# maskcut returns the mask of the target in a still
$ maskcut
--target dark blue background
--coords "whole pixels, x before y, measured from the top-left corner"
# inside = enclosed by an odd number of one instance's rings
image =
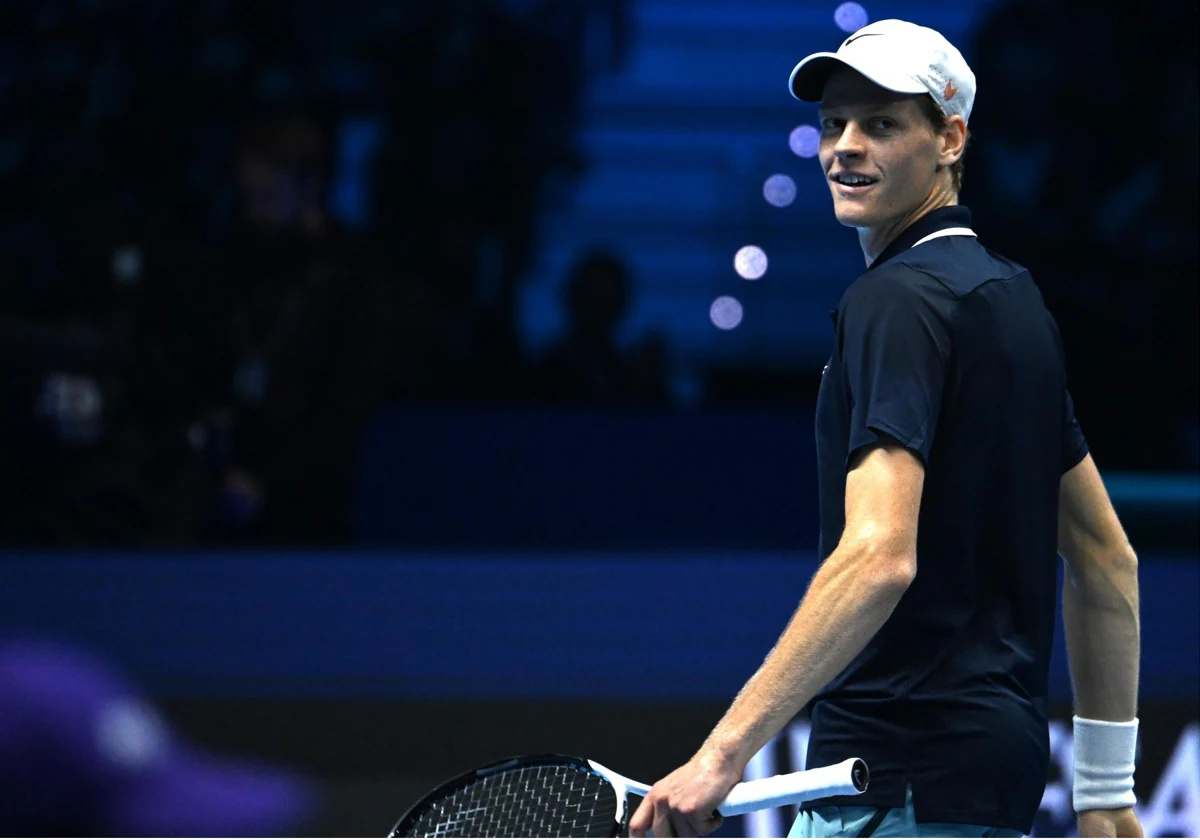
[[[158,694],[199,697],[550,699],[724,701],[733,696],[767,653],[817,568],[812,553],[521,554],[285,553],[178,554],[173,556],[0,554],[0,614],[5,625],[50,630],[115,656]],[[1193,699],[1200,694],[1200,564],[1193,558],[1142,557],[1142,699]],[[1069,683],[1060,628],[1052,672],[1053,699],[1069,700]]]
[[[814,436],[812,410],[712,411],[701,413],[652,409],[607,410],[563,408],[392,406],[377,414],[363,441],[354,513],[357,542],[372,546],[535,546],[712,548],[733,545],[815,549],[818,528]]]

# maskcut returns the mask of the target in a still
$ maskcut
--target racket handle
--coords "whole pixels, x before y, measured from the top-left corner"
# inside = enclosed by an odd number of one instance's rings
[[[866,762],[856,757],[834,765],[736,784],[717,810],[723,816],[736,816],[750,812],[832,796],[860,794],[866,790],[870,778]]]

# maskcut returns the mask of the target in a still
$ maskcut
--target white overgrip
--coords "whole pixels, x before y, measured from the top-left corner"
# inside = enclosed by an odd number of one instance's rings
[[[855,766],[861,760],[852,757],[839,764],[737,784],[717,809],[722,816],[735,816],[758,810],[794,804],[804,801],[832,796],[855,795],[863,792],[855,782]]]

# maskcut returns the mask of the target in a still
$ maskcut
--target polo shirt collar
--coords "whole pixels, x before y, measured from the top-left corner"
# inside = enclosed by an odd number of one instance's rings
[[[906,250],[928,235],[947,228],[971,226],[971,214],[967,207],[960,205],[953,205],[936,209],[921,217],[900,233],[898,237],[891,242],[867,270],[873,269]]]

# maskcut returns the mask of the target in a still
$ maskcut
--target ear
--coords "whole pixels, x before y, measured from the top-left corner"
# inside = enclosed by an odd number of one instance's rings
[[[942,144],[938,162],[941,167],[950,166],[959,160],[964,152],[967,138],[967,129],[966,124],[962,117],[955,115],[947,119],[945,124],[939,133]]]

